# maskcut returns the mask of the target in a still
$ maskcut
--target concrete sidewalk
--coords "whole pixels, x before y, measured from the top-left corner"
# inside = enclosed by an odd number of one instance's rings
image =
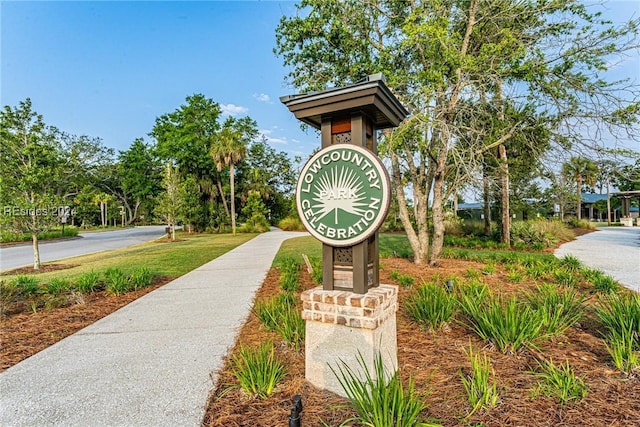
[[[208,396],[216,380],[216,374],[229,347],[234,343],[237,332],[247,315],[255,293],[261,284],[282,242],[289,238],[303,236],[307,233],[273,231],[263,234],[218,258],[156,290],[0,374],[0,426],[145,426],[199,426],[203,418]]]
[[[570,254],[578,258],[586,266],[603,271],[614,278],[627,288],[640,292],[640,227],[601,227],[596,231],[579,237],[575,240],[561,245],[554,253],[558,258]]]

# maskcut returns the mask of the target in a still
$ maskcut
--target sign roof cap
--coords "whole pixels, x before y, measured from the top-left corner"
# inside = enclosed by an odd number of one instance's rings
[[[330,117],[360,111],[364,112],[371,118],[378,129],[396,127],[409,113],[406,109],[394,95],[385,83],[385,78],[382,72],[368,76],[353,84],[341,87],[328,89],[323,91],[289,95],[280,97],[280,101],[300,120],[315,128],[320,129],[323,117]]]

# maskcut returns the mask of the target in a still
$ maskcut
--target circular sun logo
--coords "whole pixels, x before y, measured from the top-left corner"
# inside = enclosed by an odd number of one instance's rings
[[[363,147],[345,144],[329,146],[315,154],[303,167],[297,186],[297,208],[303,223],[312,235],[327,244],[335,246],[350,246],[360,242],[367,238],[377,230],[385,219],[388,210],[390,199],[389,179],[386,170],[378,157]]]

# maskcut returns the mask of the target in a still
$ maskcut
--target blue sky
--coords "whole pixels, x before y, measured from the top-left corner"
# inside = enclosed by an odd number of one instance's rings
[[[27,97],[31,98],[35,110],[44,116],[45,122],[73,134],[84,134],[102,138],[107,146],[124,151],[136,137],[148,137],[157,116],[173,111],[185,102],[185,97],[199,92],[219,103],[227,114],[248,115],[255,120],[274,148],[293,154],[307,154],[319,143],[315,132],[300,131],[299,123],[279,100],[280,96],[295,93],[295,89],[286,87],[284,80],[286,69],[272,51],[275,45],[275,29],[281,16],[295,13],[294,2],[1,2],[2,35],[1,104],[15,106]]]
[[[219,103],[228,114],[248,115],[257,121],[260,129],[275,149],[294,155],[306,155],[319,145],[315,131],[302,132],[299,123],[279,101],[278,97],[297,92],[285,84],[286,69],[272,51],[275,44],[275,29],[281,16],[296,13],[293,1],[203,1],[199,2],[41,1],[0,1],[1,47],[0,104],[15,106],[29,96],[36,111],[44,116],[46,123],[72,134],[83,134],[102,138],[106,146],[124,151],[136,137],[148,137],[157,116],[176,110],[190,94],[201,93]],[[640,15],[640,0],[605,1],[608,13],[616,21]],[[640,82],[640,62],[636,56],[616,65],[617,73]]]

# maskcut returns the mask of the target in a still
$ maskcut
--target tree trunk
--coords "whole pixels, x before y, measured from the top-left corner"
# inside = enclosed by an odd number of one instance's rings
[[[506,151],[504,144],[499,144],[500,168],[501,192],[502,225],[501,236],[501,242],[510,247],[510,230],[511,222],[509,198],[509,176],[508,161]]]
[[[232,162],[230,165],[230,186],[231,198],[230,202],[231,206],[231,214],[232,230],[232,234],[235,235],[236,233],[235,209],[234,183],[234,165]]]
[[[39,250],[39,246],[38,237],[37,233],[33,232],[32,233],[32,242],[33,246],[34,260],[33,269],[35,270],[39,270],[41,265]]]
[[[611,224],[611,213],[610,194],[610,187],[609,185],[610,183],[608,178],[606,183],[607,189],[607,222],[610,227]]]
[[[576,212],[576,216],[578,220],[581,220],[581,195],[582,177],[578,175],[577,182],[577,196],[578,196]]]
[[[223,202],[223,206],[227,217],[231,216],[230,215],[230,214],[226,199],[220,180],[217,180],[217,184],[221,198]]]
[[[484,233],[487,237],[491,235],[491,216],[490,195],[489,178],[485,169],[483,172],[483,202],[484,224]]]
[[[453,195],[453,204],[454,218],[456,218],[457,220],[458,212],[458,195],[456,190]]]
[[[434,176],[433,191],[432,216],[434,230],[432,240],[431,251],[429,261],[430,266],[440,266],[440,257],[442,250],[445,231],[443,204],[444,184],[447,151],[447,147],[443,146],[437,160],[436,168],[436,172]]]
[[[429,243],[429,233],[426,225],[427,219],[426,217],[427,213],[426,207],[416,199],[416,203],[420,203],[416,208],[416,215],[420,216],[424,215],[424,219],[416,218],[417,232],[412,223],[405,195],[405,188],[402,181],[402,175],[397,154],[392,151],[390,154],[392,167],[392,181],[398,203],[399,212],[399,216],[404,228],[411,247],[414,253],[414,263],[420,265],[428,263]],[[419,190],[414,187],[414,192]],[[424,204],[426,205],[426,199]]]

